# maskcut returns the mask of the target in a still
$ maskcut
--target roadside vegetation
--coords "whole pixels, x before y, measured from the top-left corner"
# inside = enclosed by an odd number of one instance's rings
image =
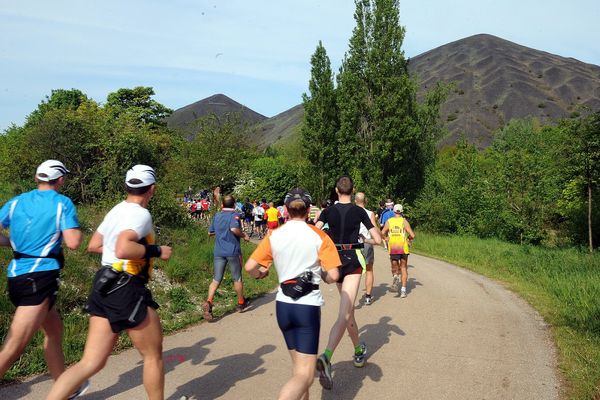
[[[566,381],[567,399],[597,399],[600,394],[600,303],[597,296],[600,291],[600,255],[596,252],[592,254],[578,248],[554,249],[531,245],[518,245],[495,239],[482,239],[472,236],[432,234],[419,230],[417,239],[414,244],[413,252],[450,262],[499,281],[520,295],[537,309],[549,325],[558,349],[559,366]]]

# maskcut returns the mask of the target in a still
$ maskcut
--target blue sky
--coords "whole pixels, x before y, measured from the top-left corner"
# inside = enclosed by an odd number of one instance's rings
[[[322,39],[336,71],[346,49],[353,26],[354,1],[350,0],[229,1],[179,0],[78,1],[72,0],[0,0],[0,132],[12,123],[22,124],[25,118],[53,88],[77,88],[102,103],[108,94],[122,87],[154,86],[157,100],[175,109],[216,93],[223,93],[267,116],[272,116],[301,102],[301,94],[306,91],[310,70],[309,60],[318,41]],[[408,29],[403,48],[407,56],[413,56],[452,41],[478,33],[488,33],[534,48],[600,65],[600,3],[596,0],[503,0],[400,0],[401,23]]]

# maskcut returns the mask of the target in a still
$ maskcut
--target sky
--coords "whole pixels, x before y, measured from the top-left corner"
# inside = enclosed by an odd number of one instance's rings
[[[127,0],[80,1],[72,0],[0,0],[0,133],[13,123],[19,125],[53,89],[77,88],[98,102],[104,102],[109,93],[124,87],[153,86],[158,101],[171,108],[176,109],[217,93],[221,93],[270,118],[300,103],[302,93],[306,92],[310,75],[310,57],[321,39],[336,71],[339,67],[354,26],[354,1],[350,0],[226,0]],[[530,47],[600,66],[600,2],[596,0],[400,0],[400,21],[407,31],[403,46],[406,56],[412,57],[447,43],[480,33],[487,33]]]

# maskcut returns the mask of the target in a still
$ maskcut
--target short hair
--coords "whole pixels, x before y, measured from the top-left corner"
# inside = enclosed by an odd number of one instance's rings
[[[351,177],[344,175],[339,178],[336,183],[336,187],[339,193],[343,195],[351,195],[354,188],[353,183],[353,181]]]
[[[302,199],[296,199],[292,201],[287,205],[288,214],[289,213],[290,218],[305,217],[308,213],[308,208]]]
[[[366,197],[364,192],[357,192],[355,196],[355,202],[357,203],[364,204],[366,200]]]
[[[230,195],[227,195],[223,197],[223,206],[227,208],[234,208],[235,206],[235,201],[234,197]]]
[[[137,187],[135,188],[125,185],[125,189],[128,194],[137,196],[146,194],[154,184],[152,184],[147,186],[141,187]]]

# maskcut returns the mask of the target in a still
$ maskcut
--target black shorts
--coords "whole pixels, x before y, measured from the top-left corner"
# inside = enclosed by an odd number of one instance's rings
[[[321,311],[319,306],[294,304],[276,301],[276,312],[278,325],[283,334],[288,350],[294,350],[300,353],[317,355],[318,351],[320,328]]]
[[[409,254],[390,254],[390,260],[392,260],[399,261],[404,259],[407,260]]]
[[[60,269],[54,270],[28,273],[19,276],[8,278],[8,291],[10,300],[16,307],[23,306],[32,306],[41,304],[47,297],[49,300],[49,310],[53,307],[56,301],[60,279]]]
[[[147,313],[147,306],[156,309],[160,307],[153,299],[150,291],[141,278],[132,275],[129,283],[121,288],[107,295],[103,295],[92,289],[85,307],[84,311],[91,315],[102,317],[108,319],[113,333],[118,333],[124,330],[134,328],[140,324],[145,320]],[[98,271],[94,279],[94,287],[101,271]]]
[[[338,279],[338,283],[342,283],[346,275],[362,274],[363,269],[361,264],[356,253],[356,249],[349,250],[342,250],[338,251],[339,256],[342,263],[340,270],[340,278]]]

